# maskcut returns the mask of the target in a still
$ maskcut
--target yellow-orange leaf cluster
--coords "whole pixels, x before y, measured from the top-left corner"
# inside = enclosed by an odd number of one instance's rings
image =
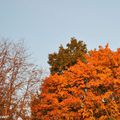
[[[87,63],[84,63],[79,60],[78,60],[77,64],[71,67],[61,75],[51,75],[47,78],[44,81],[41,87],[41,93],[38,98],[35,98],[32,102],[31,108],[32,112],[32,119],[35,120],[66,120],[70,119],[81,120],[119,120],[120,118],[120,48],[116,51],[112,51],[107,45],[105,48],[101,47],[97,50],[90,51],[88,52],[90,53],[85,56]]]

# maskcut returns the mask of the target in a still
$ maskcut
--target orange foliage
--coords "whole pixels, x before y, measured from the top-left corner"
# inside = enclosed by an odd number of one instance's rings
[[[114,52],[108,46],[104,47],[106,48],[100,47],[98,51],[97,50],[89,51],[89,53],[86,57],[87,63],[84,63],[78,60],[77,64],[71,67],[61,75],[56,74],[52,76],[52,75],[45,79],[42,85],[41,89],[41,93],[38,98],[34,99],[31,106],[33,120],[87,120],[119,120],[120,118],[120,49]]]

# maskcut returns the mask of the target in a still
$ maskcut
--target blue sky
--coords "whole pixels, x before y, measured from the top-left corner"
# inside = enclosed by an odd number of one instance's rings
[[[60,44],[66,45],[69,41],[71,37],[75,37],[79,40],[83,40],[87,45],[88,49],[98,48],[99,45],[104,45],[109,42],[111,49],[115,50],[116,48],[120,47],[120,42],[119,38],[120,34],[120,0],[0,0],[0,37],[8,38],[11,40],[16,40],[24,39],[25,44],[31,53],[35,63],[44,68],[48,70],[48,66],[47,62],[49,53],[57,51]]]

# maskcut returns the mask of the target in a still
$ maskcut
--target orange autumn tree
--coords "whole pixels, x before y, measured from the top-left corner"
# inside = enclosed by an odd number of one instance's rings
[[[35,98],[34,99],[31,104],[32,120],[67,120],[71,119],[80,120],[119,120],[120,118],[120,49],[117,49],[117,51],[112,51],[107,44],[105,48],[99,46],[99,50],[95,50],[89,51],[89,54],[85,56],[87,63],[84,63],[79,60],[78,61],[75,65],[71,67],[61,75],[51,75],[43,81],[43,83],[41,87],[41,92],[39,96]]]

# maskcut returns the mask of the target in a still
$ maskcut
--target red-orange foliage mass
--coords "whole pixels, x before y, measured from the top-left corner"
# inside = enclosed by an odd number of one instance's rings
[[[107,45],[105,48],[99,47],[99,48],[98,52],[97,50],[90,51],[88,55],[86,55],[86,57],[87,63],[84,63],[78,60],[77,64],[69,68],[69,70],[65,71],[63,75],[58,75],[56,74],[52,76],[52,75],[45,79],[42,85],[41,89],[41,93],[38,98],[34,99],[31,106],[32,112],[32,119],[35,120],[70,120],[68,119],[75,120],[120,120],[120,49],[114,52]]]

